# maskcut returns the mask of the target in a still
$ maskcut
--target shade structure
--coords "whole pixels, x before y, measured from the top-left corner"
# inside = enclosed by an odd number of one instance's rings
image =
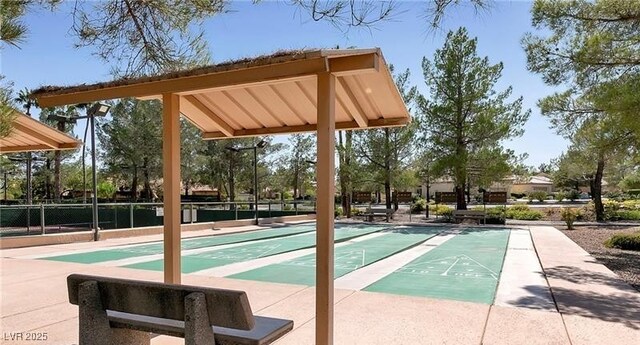
[[[203,139],[213,139],[307,132],[317,132],[317,153],[316,310],[316,344],[333,344],[333,246],[335,178],[335,131],[406,125],[410,122],[410,117],[380,49],[366,49],[286,51],[264,56],[156,76],[69,87],[43,87],[33,93],[41,106],[54,106],[128,97],[162,100],[163,106],[164,255],[164,276],[166,282],[180,283],[180,129],[179,120],[181,113],[203,132]]]
[[[362,49],[358,50],[314,50],[276,53],[272,55],[226,63],[158,76],[63,88],[46,87],[36,91],[36,95],[42,106],[90,102],[98,100],[127,97],[136,97],[144,99],[162,99],[162,94],[171,93],[180,96],[180,112],[202,131],[204,139],[209,139],[316,131],[317,120],[317,91],[316,74],[330,71],[336,78],[336,129],[349,129],[403,125],[409,122],[409,116],[379,49]]]
[[[7,153],[37,151],[60,150],[66,150],[75,149],[81,146],[81,142],[67,134],[46,125],[18,111],[14,111],[15,118],[13,119],[11,133],[6,137],[0,139],[0,153]]]

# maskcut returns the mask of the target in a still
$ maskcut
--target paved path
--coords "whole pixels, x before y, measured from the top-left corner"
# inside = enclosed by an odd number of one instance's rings
[[[556,344],[569,345],[592,344],[636,345],[640,343],[640,294],[599,263],[559,231],[549,227],[531,227],[531,240],[557,308],[548,308],[548,303],[515,303],[517,293],[528,293],[514,284],[515,294],[505,293],[499,305],[494,305],[342,289],[335,290],[335,344]],[[2,251],[0,262],[1,319],[2,332],[8,335],[23,332],[47,332],[49,345],[77,343],[77,307],[68,303],[66,276],[71,273],[83,273],[157,281],[162,281],[162,272],[63,262],[16,258],[22,256],[121,245],[133,241],[129,239],[87,243],[81,243]],[[294,329],[275,344],[314,344],[314,311],[315,289],[307,286],[250,281],[183,274],[183,284],[246,290],[255,314],[294,319]],[[522,232],[509,239],[506,258],[520,251],[533,252]],[[152,340],[153,345],[184,344],[179,338],[157,337]],[[141,242],[157,240],[159,235],[132,240]],[[530,274],[537,272],[531,261],[525,261]],[[2,341],[8,345],[34,343],[22,341]],[[508,274],[509,264],[506,260],[503,273]],[[530,284],[543,285],[541,281],[532,279]],[[498,295],[508,287],[498,287]]]

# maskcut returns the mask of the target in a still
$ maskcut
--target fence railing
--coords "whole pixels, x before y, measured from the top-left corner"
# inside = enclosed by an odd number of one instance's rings
[[[93,220],[91,204],[65,204],[9,205],[0,206],[0,237],[44,234],[51,233],[87,231],[92,231]],[[163,203],[99,203],[98,208],[99,230],[106,229],[119,229],[163,225]],[[255,204],[251,202],[182,202],[181,220],[183,224],[229,220],[251,219],[255,218]],[[312,201],[260,201],[258,205],[258,217],[262,218],[315,213],[315,203]]]

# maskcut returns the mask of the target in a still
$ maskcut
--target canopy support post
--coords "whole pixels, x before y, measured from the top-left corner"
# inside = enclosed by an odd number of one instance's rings
[[[316,345],[333,345],[334,304],[334,212],[335,164],[334,160],[335,150],[335,86],[336,78],[333,74],[326,72],[317,75],[317,217],[316,242],[317,246],[316,257]]]
[[[180,201],[180,146],[180,99],[178,95],[169,93],[163,95],[163,179],[164,232],[164,283],[180,284],[181,280],[181,238],[180,215],[181,210]]]

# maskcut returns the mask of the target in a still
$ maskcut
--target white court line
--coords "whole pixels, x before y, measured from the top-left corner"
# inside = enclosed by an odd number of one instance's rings
[[[506,252],[501,275],[496,294],[494,304],[499,306],[508,307],[529,307],[534,306],[538,309],[550,311],[557,311],[548,285],[536,254],[530,234],[529,230],[511,230],[508,247]]]
[[[426,253],[457,235],[461,231],[457,230],[450,230],[439,234],[427,240],[419,245],[354,271],[335,280],[335,288],[357,290],[361,290],[386,276],[401,268],[410,262]]]
[[[270,238],[266,239],[256,240],[213,246],[214,247],[206,247],[182,251],[180,256],[184,256],[216,251],[224,249],[237,247],[251,244],[267,242],[276,240],[281,238]],[[163,259],[165,255],[161,254],[156,254],[122,259],[95,263],[96,265],[107,266],[124,266],[139,263]],[[288,237],[296,237],[304,235],[308,235],[308,233],[304,233],[287,236]]]
[[[14,257],[18,259],[41,259],[51,257],[73,254],[80,254],[108,250],[114,250],[125,249],[149,245],[154,245],[158,244],[162,245],[163,241],[159,240],[133,244],[115,245],[98,248],[80,249],[76,249],[44,254],[33,254]],[[257,229],[238,232],[233,232],[222,234],[217,234],[193,237],[183,238],[181,243],[196,241],[218,236],[235,235],[246,233],[256,232],[282,228],[284,226],[276,226],[278,227],[268,228],[262,227]],[[244,243],[254,240],[248,240]],[[304,225],[303,223],[298,225]],[[273,237],[268,239],[274,239]]]
[[[309,248],[260,258],[248,261],[240,262],[189,273],[192,274],[207,276],[223,277],[259,268],[273,264],[280,264],[286,261],[298,258],[307,255],[315,253],[315,248]],[[355,238],[335,244],[335,248],[340,247],[374,238],[388,234],[383,232],[377,232]]]

